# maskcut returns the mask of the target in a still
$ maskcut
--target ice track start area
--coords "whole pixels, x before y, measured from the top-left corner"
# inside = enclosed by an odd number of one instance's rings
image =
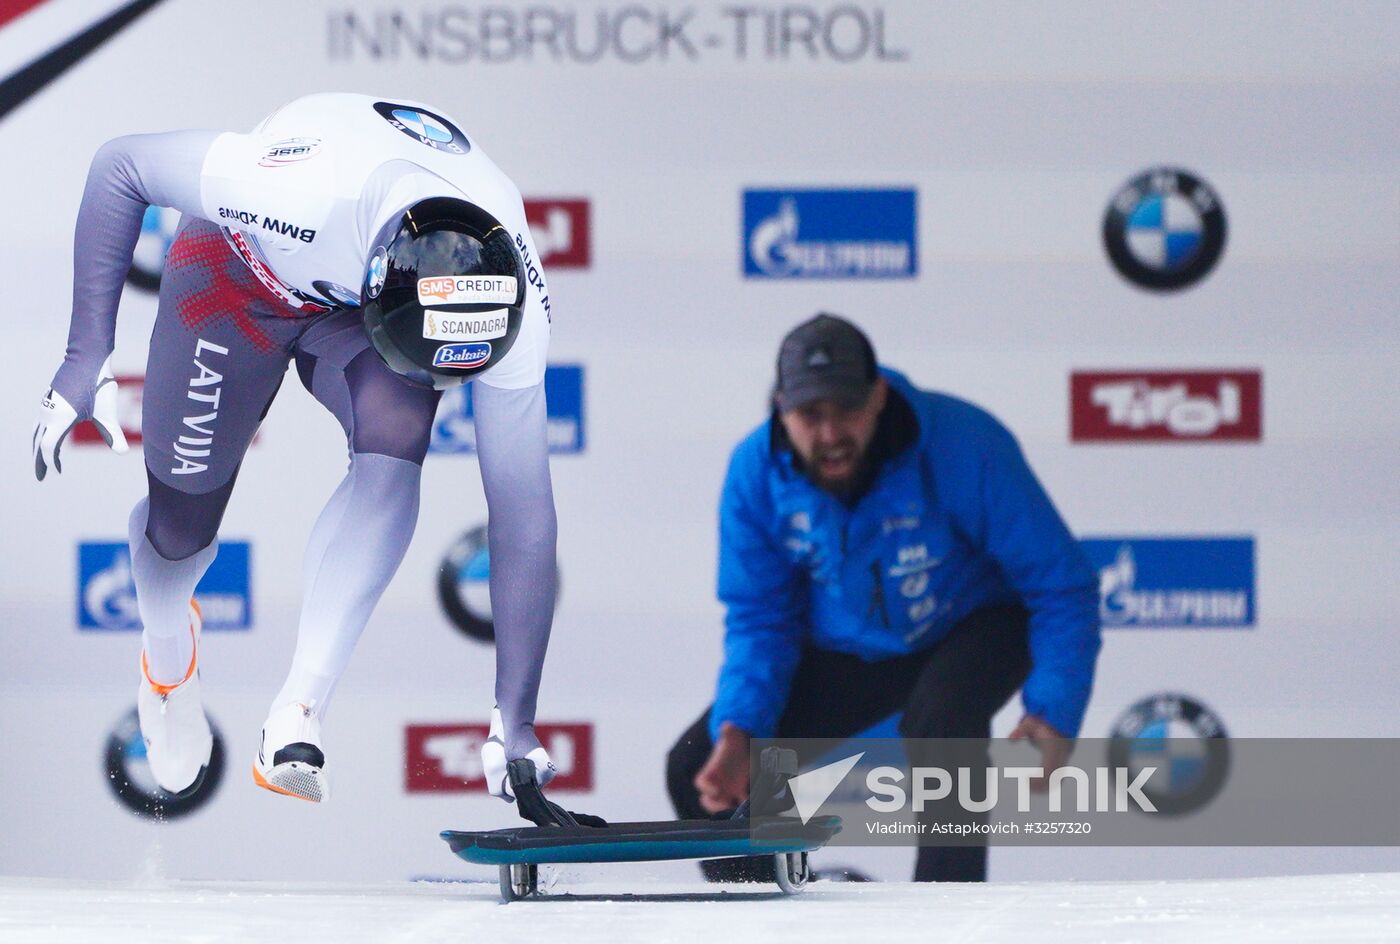
[[[567,872],[558,894],[549,892],[550,875],[541,875],[542,898],[500,905],[495,882],[340,885],[222,882],[86,882],[0,877],[0,943],[39,944],[280,941],[315,942],[448,942],[557,941],[563,944],[701,941],[722,944],[900,941],[997,942],[1282,942],[1400,941],[1400,874],[1307,876],[1219,881],[1054,883],[929,886],[814,882],[803,895],[789,898],[768,887],[646,883],[627,888],[606,880],[607,874]]]

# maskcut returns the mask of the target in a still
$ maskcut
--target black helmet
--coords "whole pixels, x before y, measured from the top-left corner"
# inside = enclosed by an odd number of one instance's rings
[[[513,344],[521,326],[527,281],[518,251],[505,227],[486,211],[464,200],[442,197],[420,201],[392,219],[374,236],[361,295],[364,326],[372,345],[391,370],[421,385],[444,389],[465,383],[503,358]]]

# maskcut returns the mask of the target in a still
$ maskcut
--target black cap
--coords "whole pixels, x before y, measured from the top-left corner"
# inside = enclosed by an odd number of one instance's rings
[[[777,379],[774,394],[777,407],[783,411],[796,409],[816,400],[831,399],[849,406],[857,406],[866,402],[877,377],[875,353],[868,339],[860,329],[845,319],[823,313],[795,327],[784,339],[780,347],[777,364]]]

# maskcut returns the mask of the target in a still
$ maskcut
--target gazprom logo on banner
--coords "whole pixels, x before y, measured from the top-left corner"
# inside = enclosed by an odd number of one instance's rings
[[[141,630],[129,550],[125,542],[82,542],[78,548],[78,626],[84,630]],[[203,616],[204,630],[247,630],[252,624],[250,581],[250,545],[246,542],[226,541],[220,543],[218,555],[194,591]]]
[[[913,278],[917,273],[917,197],[915,189],[819,189],[745,190],[743,197],[743,243],[744,273],[747,277],[847,279],[888,278]]]
[[[549,452],[556,454],[574,454],[583,452],[585,445],[584,372],[583,365],[549,365],[546,370],[545,385],[548,412],[547,429]],[[430,442],[430,453],[471,454],[477,450],[472,399],[472,384],[447,389],[441,399]]]
[[[1082,539],[1080,545],[1099,574],[1101,619],[1105,628],[1166,628],[1170,627],[1243,628],[1255,625],[1255,595],[1254,540],[1248,537],[1212,538],[1112,537]]]

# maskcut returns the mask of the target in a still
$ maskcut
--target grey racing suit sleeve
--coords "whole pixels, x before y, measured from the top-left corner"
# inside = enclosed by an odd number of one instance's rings
[[[148,205],[171,207],[189,215],[201,216],[201,174],[205,155],[219,131],[191,130],[155,134],[130,135],[114,139],[100,147],[91,165],[77,219],[74,249],[74,290],[66,358],[52,381],[52,388],[72,405],[81,419],[91,415],[96,382],[102,365],[113,349],[118,302]]]
[[[528,388],[505,390],[477,382],[472,391],[478,455],[489,514],[490,595],[496,642],[496,702],[501,712],[507,759],[521,758],[540,745],[533,728],[543,664],[551,630],[556,586],[556,519],[551,484],[546,429],[546,403],[543,383]]]

